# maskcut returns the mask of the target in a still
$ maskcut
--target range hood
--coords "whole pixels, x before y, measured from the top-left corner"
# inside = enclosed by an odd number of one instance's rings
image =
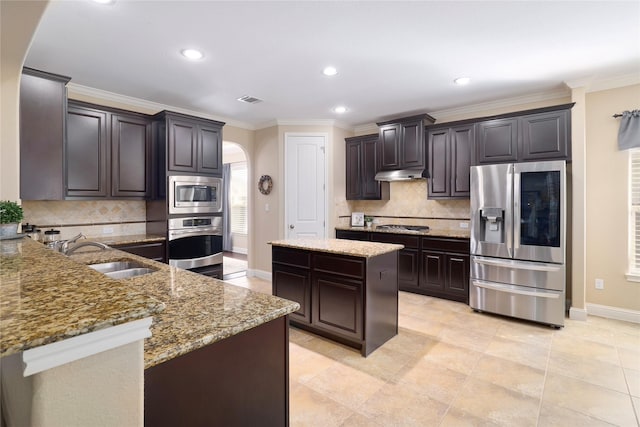
[[[429,177],[426,169],[420,168],[415,168],[413,169],[408,169],[392,170],[382,171],[378,172],[375,176],[375,181],[404,181],[420,179],[425,179]]]

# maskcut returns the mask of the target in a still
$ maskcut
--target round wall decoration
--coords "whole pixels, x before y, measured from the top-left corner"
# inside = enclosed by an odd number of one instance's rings
[[[267,195],[272,191],[273,183],[272,178],[268,175],[262,175],[259,180],[258,185],[259,190],[262,194]]]

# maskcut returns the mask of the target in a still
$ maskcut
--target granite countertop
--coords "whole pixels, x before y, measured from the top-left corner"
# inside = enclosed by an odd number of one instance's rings
[[[287,240],[280,240],[269,242],[270,245],[284,247],[345,255],[368,258],[403,249],[405,245],[339,239],[291,239]]]
[[[113,261],[121,259],[134,259],[140,263],[159,270],[148,274],[117,281],[134,289],[139,289],[147,295],[165,303],[166,307],[163,311],[154,315],[154,321],[151,327],[152,336],[144,341],[144,357],[145,369],[161,363],[291,313],[299,309],[299,304],[278,297],[259,293],[218,280],[117,250],[108,250],[78,253],[69,257],[79,265]]]
[[[110,278],[47,248],[42,244],[27,238],[0,241],[0,357],[5,356],[72,337],[154,315],[162,311],[165,306],[161,301],[140,289]]]
[[[153,316],[152,336],[145,340],[144,368],[150,367],[296,311],[300,304],[266,294],[261,294],[214,279],[114,249],[74,253],[68,257],[48,249],[44,245],[25,239],[0,242],[0,356],[10,355],[27,349],[145,317]],[[122,280],[115,280],[93,270],[85,265],[130,259],[158,271]]]
[[[337,230],[384,233],[402,234],[438,237],[461,238],[470,239],[470,229],[435,229],[431,228],[425,231],[402,230],[394,229],[378,229],[375,226],[371,228],[362,227],[338,226],[334,228]]]

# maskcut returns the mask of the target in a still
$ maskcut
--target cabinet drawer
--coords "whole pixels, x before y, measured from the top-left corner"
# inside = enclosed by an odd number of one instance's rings
[[[363,258],[348,257],[344,257],[332,255],[316,253],[314,257],[314,271],[319,272],[327,272],[332,274],[360,279],[364,279],[365,275],[365,262]]]
[[[442,238],[422,237],[422,249],[437,250],[445,252],[454,252],[466,254],[469,254],[470,248],[470,241],[467,239],[456,239]]]
[[[387,233],[372,233],[371,240],[377,242],[384,243],[403,244],[407,248],[412,248],[417,249],[419,246],[419,236],[414,236],[397,234]]]
[[[370,233],[365,231],[358,231],[340,230],[336,230],[336,238],[341,239],[368,241],[370,240]]]
[[[305,268],[309,268],[311,265],[311,252],[295,249],[279,247],[273,247],[272,252],[272,262],[281,264],[301,267]]]

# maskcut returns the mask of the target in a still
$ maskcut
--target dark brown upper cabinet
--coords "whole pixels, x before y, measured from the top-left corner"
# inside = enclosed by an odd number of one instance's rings
[[[205,175],[222,176],[222,129],[224,123],[195,117],[177,113],[164,111],[155,116],[154,120],[166,122],[165,135],[157,135],[166,141],[159,141],[158,147],[166,147],[167,153],[167,161],[166,170],[172,172],[181,172]]]
[[[510,162],[514,162],[518,161],[518,118],[507,118],[505,119],[499,119],[483,121],[478,124],[478,136],[476,142],[476,152],[478,164],[486,164]]]
[[[543,113],[526,115],[520,118],[521,144],[520,148],[521,160],[531,160],[564,159],[569,160],[571,156],[570,136],[570,110],[564,110],[547,112]]]
[[[151,124],[150,119],[130,115],[114,114],[111,117],[111,192],[113,197],[137,197],[144,198],[150,193],[150,162]]]
[[[431,124],[436,120],[426,114],[378,123],[379,128],[380,150],[380,170],[395,170],[400,169],[425,168],[425,148],[424,129],[425,125]]]
[[[428,199],[435,199],[468,198],[470,194],[470,179],[469,174],[471,163],[472,151],[475,135],[475,124],[452,127],[429,129],[427,138],[429,170],[428,193]]]
[[[570,122],[571,114],[570,110],[573,104],[555,106],[509,114],[509,117],[491,119],[480,121],[478,125],[475,154],[478,164],[485,164],[547,160],[571,160],[571,151]]]
[[[114,109],[76,101],[69,101],[67,120],[66,166],[67,198],[128,198],[145,199],[149,194],[150,178],[151,119],[146,115]]]
[[[376,181],[375,176],[379,169],[379,165],[378,134],[369,135],[354,137],[345,139],[346,147],[346,200],[389,200],[389,183]]]
[[[62,200],[65,196],[64,163],[64,147],[66,136],[67,84],[71,78],[24,67],[20,83],[20,104],[19,108],[20,136],[20,199],[25,200]]]
[[[108,113],[96,109],[80,106],[70,101],[68,109],[67,124],[66,167],[67,197],[92,197],[101,198],[106,197],[110,194],[109,183],[107,179],[107,169],[110,163],[108,158],[109,150],[107,119]]]

